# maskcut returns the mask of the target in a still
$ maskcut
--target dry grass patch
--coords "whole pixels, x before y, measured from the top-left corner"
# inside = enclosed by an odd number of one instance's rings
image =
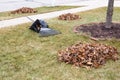
[[[95,69],[87,70],[83,68],[76,68],[70,65],[68,65],[64,63],[59,62],[57,59],[57,51],[65,48],[69,46],[78,42],[91,43],[100,43],[105,44],[116,47],[119,53],[120,51],[120,42],[115,39],[102,41],[96,41],[96,42],[92,40],[88,37],[80,35],[76,35],[73,31],[74,26],[87,23],[104,21],[106,12],[105,8],[101,8],[99,9],[93,10],[80,13],[76,13],[82,17],[82,19],[80,19],[72,21],[63,21],[59,20],[56,18],[48,20],[46,20],[51,28],[53,28],[62,32],[62,34],[54,36],[46,37],[39,37],[38,34],[28,29],[31,24],[31,23],[24,24],[13,27],[6,28],[2,29],[0,29],[0,74],[0,80],[81,80],[119,80],[120,78],[120,59],[116,62],[110,61],[108,61],[105,65],[98,69]],[[120,21],[120,17],[115,15],[119,15],[120,11],[119,8],[115,8],[114,13],[113,20],[118,22]]]

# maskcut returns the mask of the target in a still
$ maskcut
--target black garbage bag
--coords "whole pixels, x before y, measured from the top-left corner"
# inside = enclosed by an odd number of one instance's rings
[[[48,24],[43,20],[41,20],[37,19],[30,27],[29,29],[30,29],[40,34],[40,36],[45,37],[55,35],[62,33],[53,29],[49,28]]]
[[[40,29],[43,28],[48,28],[49,27],[47,23],[43,20],[41,20],[37,19],[30,27],[29,29],[30,29],[38,33],[39,33]]]
[[[50,28],[41,28],[40,32],[39,33],[41,37],[53,36],[54,35],[61,34],[61,32],[55,30]]]

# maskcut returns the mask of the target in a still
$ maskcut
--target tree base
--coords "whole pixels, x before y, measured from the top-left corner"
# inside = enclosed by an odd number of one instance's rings
[[[88,34],[86,35],[90,35],[95,38],[115,38],[120,39],[120,23],[113,23],[111,28],[105,28],[105,23],[103,22],[99,23],[93,23],[81,25],[76,27],[74,31],[78,33],[80,32],[84,32]]]

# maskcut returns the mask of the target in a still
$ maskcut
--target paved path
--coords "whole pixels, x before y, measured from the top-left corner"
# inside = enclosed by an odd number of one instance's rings
[[[24,17],[17,18],[8,20],[0,21],[0,28],[5,27],[12,26],[24,23],[31,22],[30,18],[31,19],[33,20],[40,19],[47,19],[59,16],[60,15],[66,13],[74,13],[84,11],[93,9],[105,6],[107,6],[107,0],[100,0],[102,1],[98,0],[94,0],[96,1],[86,2],[84,3],[86,4],[81,3],[77,3],[67,4],[65,5],[85,5],[87,6],[83,7],[71,9],[60,11],[53,12],[42,14],[35,15]],[[115,6],[119,6],[120,8],[120,1],[116,1],[115,4]]]

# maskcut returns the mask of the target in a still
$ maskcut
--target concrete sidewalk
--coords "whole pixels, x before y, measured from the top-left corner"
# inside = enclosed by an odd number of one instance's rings
[[[56,11],[56,12],[45,13],[45,14],[38,14],[38,15],[27,16],[27,17],[20,17],[20,18],[10,19],[10,20],[4,20],[4,21],[0,21],[0,28],[2,28],[2,27],[14,26],[14,25],[23,24],[23,23],[31,22],[31,20],[29,19],[36,20],[36,19],[49,19],[49,18],[53,18],[65,13],[76,13],[76,12],[86,11],[86,10],[94,9],[99,7],[94,7],[94,6],[91,6],[91,7],[90,6],[89,7],[83,7],[83,8],[80,7],[80,8],[75,8],[75,9],[68,9],[68,10],[63,10],[63,11]],[[28,17],[30,17],[28,18]],[[30,19],[29,18],[30,18]]]
[[[94,1],[90,3],[92,4],[89,5],[87,4],[88,2],[85,4],[88,6],[77,8],[71,9],[60,11],[58,11],[47,13],[35,15],[24,17],[17,18],[8,20],[0,21],[0,28],[4,27],[13,26],[20,24],[27,23],[27,22],[31,22],[30,18],[31,19],[33,20],[40,19],[47,19],[56,17],[62,14],[69,13],[73,13],[80,12],[93,9],[101,7],[107,6],[107,0],[105,0],[100,1],[100,2],[97,0],[96,1],[96,3],[99,3],[99,5],[96,5]],[[116,1],[118,2],[115,2],[115,6],[119,7],[118,6],[120,7],[120,1]],[[73,3],[75,4],[79,4],[77,3]],[[69,5],[73,5],[73,4],[69,4]],[[103,3],[102,1],[103,1],[105,2]]]

